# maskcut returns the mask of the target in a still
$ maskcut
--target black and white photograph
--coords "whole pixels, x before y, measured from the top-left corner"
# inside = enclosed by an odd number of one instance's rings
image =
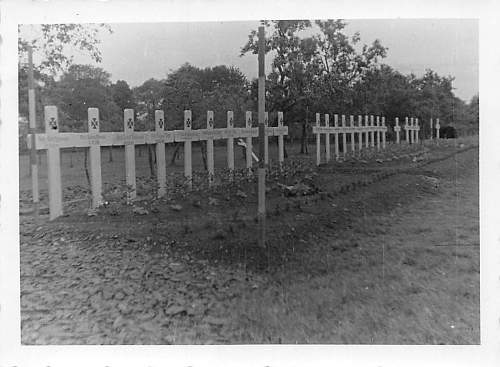
[[[364,16],[323,4],[323,10],[280,12],[277,6],[241,17],[215,12],[227,3],[214,2],[215,8],[194,2],[183,3],[127,2],[128,10],[117,2],[95,2],[61,8],[50,2],[4,7],[1,140],[2,254],[2,299],[0,316],[12,332],[2,336],[0,366],[35,364],[39,349],[45,366],[74,364],[69,354],[79,352],[78,364],[92,360],[99,365],[165,365],[171,350],[180,365],[204,366],[203,352],[214,365],[278,365],[295,353],[300,356],[284,365],[327,365],[337,360],[362,365],[434,365],[443,350],[443,365],[495,365],[498,360],[498,313],[494,311],[498,290],[498,249],[498,231],[483,210],[495,210],[494,200],[485,199],[498,184],[487,170],[498,166],[498,156],[486,149],[496,133],[482,114],[494,109],[485,83],[480,39],[493,21],[484,15],[487,1],[470,14],[457,7],[425,13],[387,16],[365,10]],[[500,66],[498,41],[487,40],[495,53],[485,64]],[[278,354],[253,364],[251,358],[267,348]],[[146,361],[136,356],[149,349],[165,357]],[[230,362],[221,349],[243,353]],[[176,10],[163,18],[160,11]],[[411,362],[402,356],[412,352]],[[99,352],[111,353],[99,360]]]

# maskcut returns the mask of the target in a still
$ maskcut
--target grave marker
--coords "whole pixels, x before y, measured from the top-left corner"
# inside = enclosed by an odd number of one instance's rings
[[[362,116],[360,115],[358,115],[358,124],[359,128],[358,139],[358,143],[359,153],[360,155],[363,147],[363,133],[362,128],[363,130],[362,120]]]
[[[369,148],[369,116],[367,115],[365,115],[365,147],[368,148]]]
[[[330,134],[328,130],[325,133],[325,139],[326,157],[326,162],[328,163],[330,160],[331,155],[330,148]],[[325,127],[327,128],[331,127],[329,125],[329,115],[327,114],[326,113],[324,117],[325,119]]]
[[[395,125],[394,130],[396,133],[396,143],[399,144],[400,144],[400,135],[401,127],[399,125],[399,119],[397,116],[395,119]]]
[[[386,136],[387,128],[385,122],[385,117],[382,117],[382,126],[383,130],[382,135],[382,148],[385,149],[386,147]]]
[[[127,196],[127,200],[129,203],[136,198],[136,182],[135,159],[135,151],[134,128],[134,109],[124,109],[124,134],[125,156],[126,182],[128,189]]]
[[[283,131],[284,132],[283,128],[284,126],[283,116],[283,112],[278,112],[278,127],[275,132],[275,135],[278,135],[278,160],[280,168],[281,170],[283,165],[284,159],[284,137],[282,133],[279,132]]]
[[[320,134],[319,129],[316,134],[316,163],[319,167],[321,160],[320,139]],[[316,113],[316,120],[315,125],[318,129],[320,126],[320,114],[318,113]]]
[[[376,143],[377,151],[380,151],[381,138],[380,133],[381,133],[380,128],[380,120],[379,116],[376,116]]]
[[[342,115],[342,137],[343,147],[342,151],[343,153],[343,157],[345,158],[347,154],[347,145],[346,122],[345,115]]]
[[[88,122],[89,142],[90,170],[90,174],[92,198],[92,207],[95,208],[99,207],[102,203],[102,185],[101,162],[101,151],[99,137],[100,124],[99,115],[99,110],[96,108],[88,108]]]
[[[370,115],[370,144],[371,148],[374,148],[375,146],[375,120],[373,115]]]
[[[208,179],[208,183],[210,187],[213,185],[214,179],[214,149],[213,134],[211,137],[208,133],[207,140],[207,163]],[[207,111],[207,132],[209,133],[213,131],[214,127],[214,111]]]
[[[405,139],[407,144],[409,144],[409,130],[408,121],[408,117],[405,117],[405,123],[404,127],[405,131]]]
[[[157,171],[158,193],[158,197],[163,197],[166,193],[166,168],[165,147],[165,143],[163,140],[166,127],[163,110],[155,110],[155,133],[154,138],[156,141],[156,155]]]
[[[227,111],[227,127],[228,131],[227,131],[229,135],[227,139],[227,161],[228,167],[230,174],[230,179],[233,179],[234,169],[234,139],[233,135],[235,131],[234,130],[234,119],[233,121],[234,116],[233,111]]]
[[[49,199],[49,211],[51,220],[61,215],[63,211],[62,202],[61,171],[60,170],[60,149],[56,139],[51,141],[51,137],[57,138],[59,131],[59,125],[57,109],[55,106],[47,106],[44,108],[45,122],[45,130],[47,138],[47,155]]]
[[[350,115],[350,119],[351,137],[351,149],[354,156],[355,150],[355,138],[354,121],[354,116],[352,115]]]
[[[182,136],[185,138],[184,145],[184,173],[188,190],[192,190],[192,140],[189,138],[194,136],[189,134],[192,129],[192,114],[190,110],[184,110],[184,131],[187,134],[182,135],[178,134],[179,140]]]
[[[337,161],[339,158],[339,145],[338,122],[338,116],[336,113],[334,116],[334,129],[335,127],[334,134],[335,152],[335,157]]]

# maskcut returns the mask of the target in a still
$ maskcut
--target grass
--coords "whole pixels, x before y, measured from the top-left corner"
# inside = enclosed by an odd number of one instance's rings
[[[227,187],[209,193],[202,191],[164,201],[151,201],[158,209],[153,213],[147,203],[136,203],[150,210],[148,215],[134,215],[129,206],[119,206],[116,215],[104,207],[95,218],[76,211],[53,222],[43,224],[40,231],[27,215],[21,220],[21,290],[31,290],[21,298],[23,343],[118,343],[133,344],[234,343],[475,344],[479,344],[479,260],[478,151],[472,150],[420,168],[410,167],[410,161],[332,164],[307,173],[324,194],[287,199],[276,188],[269,192],[268,248],[264,250],[255,245],[255,184]],[[115,293],[126,289],[128,303],[134,311],[121,315],[115,299],[100,299],[98,293],[105,283]],[[194,302],[202,302],[204,313],[194,316],[184,314],[166,317],[162,310],[173,305],[187,307]],[[381,171],[393,172],[403,166],[405,171],[341,193],[337,192],[340,186],[373,178],[372,174]],[[81,176],[65,167],[63,171],[66,182],[81,182]],[[102,170],[107,175],[121,175],[120,167],[118,163]],[[56,280],[29,276],[42,271],[53,273]],[[439,187],[431,186],[424,176],[439,177]],[[49,311],[32,318],[32,308],[45,308]],[[430,153],[438,157],[450,153],[442,147]],[[183,204],[181,212],[168,209],[172,202]],[[60,307],[72,318],[59,321]],[[147,174],[147,158],[142,155],[146,166],[138,164],[138,169]],[[208,204],[208,195],[218,198],[219,205]],[[235,194],[240,188],[249,196],[243,199]],[[224,154],[219,151],[218,164],[224,165]],[[172,263],[178,263],[184,270],[176,270]],[[170,169],[182,171],[180,163]],[[152,311],[158,314],[151,319],[147,313]],[[192,205],[199,199],[201,206]]]
[[[310,269],[322,267],[324,275],[302,278],[293,276],[293,271],[286,270],[271,287],[244,297],[234,305],[234,318],[241,342],[269,343],[430,344],[479,344],[479,311],[478,183],[477,161],[471,173],[448,176],[443,190],[437,195],[415,202],[411,207],[399,208],[388,215],[396,220],[378,216],[365,218],[353,224],[352,229],[324,239],[307,255]]]

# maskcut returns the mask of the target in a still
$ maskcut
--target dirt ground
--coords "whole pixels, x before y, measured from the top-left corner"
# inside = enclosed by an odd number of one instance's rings
[[[233,183],[207,190],[202,185],[190,193],[175,188],[167,198],[159,200],[148,194],[146,183],[140,200],[131,205],[124,204],[118,189],[107,195],[110,204],[89,216],[84,202],[66,206],[67,215],[49,223],[43,214],[37,224],[31,215],[21,215],[21,323],[23,344],[244,344],[261,343],[438,344],[479,344],[479,192],[477,139],[407,147],[389,146],[387,151],[366,153],[363,157],[315,167],[311,157],[292,156],[282,173],[272,168],[267,184],[267,246],[263,249],[258,243],[255,182],[236,178]],[[298,183],[307,189],[304,195],[289,196],[283,186]],[[21,191],[20,201],[26,205],[26,193]],[[84,189],[71,194],[85,196]]]

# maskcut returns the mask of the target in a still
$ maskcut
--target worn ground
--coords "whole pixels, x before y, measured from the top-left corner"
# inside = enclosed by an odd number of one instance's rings
[[[173,185],[169,198],[155,201],[148,193],[146,179],[143,184],[142,200],[130,205],[124,203],[118,186],[110,191],[108,206],[89,216],[84,203],[66,206],[68,215],[49,223],[43,214],[37,224],[31,215],[21,215],[21,323],[23,344],[81,344],[284,343],[479,344],[479,251],[478,156],[477,141],[469,139],[416,146],[410,148],[389,146],[386,152],[368,154],[360,159],[314,167],[310,157],[291,157],[283,175],[273,170],[268,183],[267,248],[258,246],[255,183],[242,180],[208,191],[202,186],[190,194]],[[305,196],[285,196],[282,184],[292,185],[298,181],[311,190]],[[85,196],[85,189],[74,190],[70,195]],[[26,206],[26,192],[21,192],[20,202]]]

